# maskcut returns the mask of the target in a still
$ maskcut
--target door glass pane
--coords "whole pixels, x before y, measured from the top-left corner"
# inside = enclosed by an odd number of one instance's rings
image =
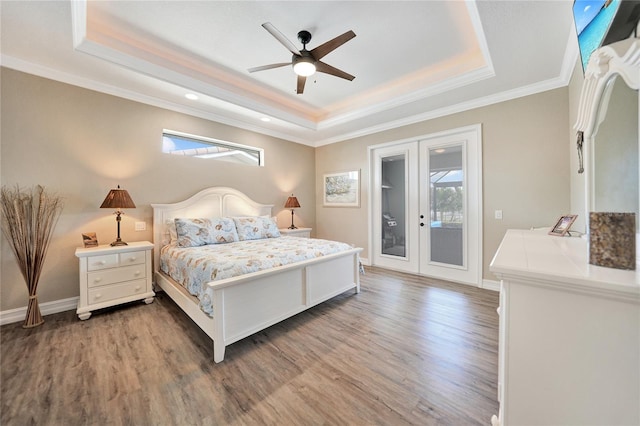
[[[405,155],[401,154],[382,158],[381,191],[382,239],[382,254],[405,257],[406,253],[406,215],[405,208],[406,204],[405,181],[406,170]]]
[[[464,176],[462,164],[462,147],[458,145],[444,148],[430,149],[429,154],[430,198],[430,259],[434,262],[463,266],[464,197]]]

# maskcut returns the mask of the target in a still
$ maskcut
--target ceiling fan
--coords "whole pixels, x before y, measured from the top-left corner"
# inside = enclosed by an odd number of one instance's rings
[[[300,50],[270,23],[268,22],[261,25],[293,54],[292,61],[284,63],[278,63],[256,67],[248,69],[250,73],[291,65],[297,75],[297,94],[303,94],[305,83],[307,77],[313,75],[316,71],[332,75],[351,81],[356,77],[320,61],[326,55],[356,36],[354,32],[350,30],[341,35],[336,37],[309,51],[305,48],[311,39],[311,34],[305,30],[298,32],[298,39],[303,45],[303,49]]]

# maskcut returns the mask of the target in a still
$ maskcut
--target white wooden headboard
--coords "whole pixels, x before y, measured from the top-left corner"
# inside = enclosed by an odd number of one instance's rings
[[[159,270],[159,260],[160,250],[169,240],[167,224],[172,223],[175,218],[212,218],[242,216],[256,216],[271,215],[273,205],[268,205],[257,203],[241,192],[232,188],[224,187],[213,187],[202,190],[184,201],[168,204],[151,204],[153,211],[154,264],[154,271]]]

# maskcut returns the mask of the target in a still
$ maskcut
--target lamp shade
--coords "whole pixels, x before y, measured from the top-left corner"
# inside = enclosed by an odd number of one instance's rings
[[[292,195],[293,196],[288,197],[284,207],[287,208],[299,208],[301,207],[296,197]]]
[[[127,190],[121,189],[119,185],[118,185],[117,189],[111,189],[104,200],[100,208],[113,208],[117,209],[128,208],[136,208],[136,207]]]

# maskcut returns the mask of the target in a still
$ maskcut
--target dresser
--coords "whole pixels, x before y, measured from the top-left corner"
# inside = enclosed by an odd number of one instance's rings
[[[312,228],[297,228],[293,229],[287,228],[283,228],[285,229],[279,229],[280,233],[284,236],[291,236],[305,238],[310,238],[310,233],[311,235]]]
[[[640,425],[640,273],[596,266],[588,264],[588,242],[585,238],[549,236],[546,231],[508,230],[489,268],[501,281],[499,316],[499,379],[498,388],[499,412],[492,420],[493,425]]]
[[[77,311],[78,317],[82,320],[88,319],[91,315],[92,311],[103,308],[137,300],[144,300],[148,304],[154,300],[155,293],[152,288],[152,276],[151,269],[153,243],[144,241],[129,243],[125,246],[117,246],[103,245],[92,248],[77,248],[75,254],[79,259],[79,284],[80,296]]]

